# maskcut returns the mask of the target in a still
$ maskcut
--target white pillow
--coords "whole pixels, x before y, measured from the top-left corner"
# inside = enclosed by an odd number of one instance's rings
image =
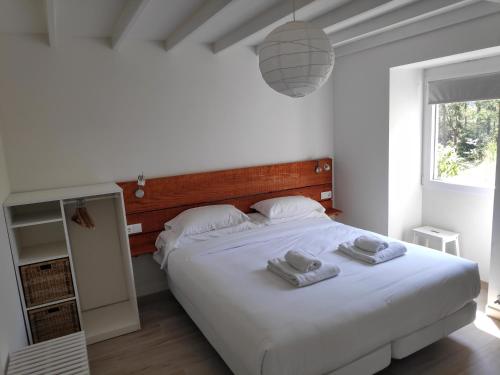
[[[283,218],[275,219],[271,219],[257,212],[248,214],[251,221],[257,225],[263,225],[267,226],[272,225],[285,223],[304,219],[317,218],[324,218],[331,219],[325,213],[317,211],[312,211],[308,213],[295,216],[291,216]]]
[[[313,211],[324,213],[325,209],[320,203],[312,199],[302,196],[288,196],[286,197],[274,198],[261,201],[254,204],[251,207],[265,216],[271,219],[278,219],[295,216],[305,215]]]
[[[197,207],[183,211],[173,219],[165,223],[165,228],[170,229],[178,233],[178,234],[189,235],[197,234],[237,225],[249,220],[249,217],[232,205],[211,205],[209,206]]]

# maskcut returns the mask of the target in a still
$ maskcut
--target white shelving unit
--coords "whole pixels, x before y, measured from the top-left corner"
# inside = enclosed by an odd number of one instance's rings
[[[87,336],[91,342],[98,342],[123,334],[136,330],[137,307],[135,303],[130,300],[109,305],[99,308],[83,312],[83,327],[90,332]]]
[[[29,317],[30,311],[72,301],[76,302],[81,330],[85,331],[88,344],[107,339],[140,329],[140,325],[127,231],[123,196],[121,188],[113,183],[103,184],[11,194],[4,203],[14,264],[23,308],[29,342],[34,343]],[[25,299],[21,275],[21,267],[68,258],[75,296],[28,307]],[[96,229],[92,230],[81,227],[71,220],[77,201],[84,199],[87,209],[95,222]]]
[[[20,215],[19,217],[15,217],[11,225],[12,228],[17,228],[35,225],[44,224],[55,222],[62,222],[62,218],[60,210],[54,210],[56,211],[36,212],[30,214]]]
[[[18,248],[19,262],[19,266],[29,265],[30,264],[42,262],[68,257],[68,250],[65,241],[59,241],[57,242],[53,242]]]

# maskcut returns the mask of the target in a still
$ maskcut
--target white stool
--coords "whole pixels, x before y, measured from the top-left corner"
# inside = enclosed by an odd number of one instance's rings
[[[441,249],[442,252],[446,252],[446,244],[450,242],[454,242],[455,250],[457,256],[460,256],[459,239],[459,233],[452,232],[430,226],[425,226],[412,229],[413,233],[413,242],[418,244],[419,238],[423,238],[425,241],[425,246],[429,248],[429,239],[435,239],[440,241]]]
[[[55,374],[62,375],[90,375],[85,335],[84,332],[80,331],[69,335],[31,345],[10,354],[10,358],[7,371],[7,375],[51,375]]]

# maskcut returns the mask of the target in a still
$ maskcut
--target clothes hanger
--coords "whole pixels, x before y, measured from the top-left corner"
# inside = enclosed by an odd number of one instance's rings
[[[86,203],[84,199],[79,199],[78,201],[77,199],[77,204],[75,212],[73,216],[72,217],[72,221],[85,228],[90,229],[95,229],[95,224],[93,220],[89,214],[86,207]]]
[[[89,214],[86,207],[81,207],[80,210],[80,214],[82,217],[88,229],[95,229],[95,224],[93,220]]]
[[[81,201],[77,201],[77,205],[74,213],[71,219],[72,221],[83,227],[87,227],[86,226],[82,217],[80,213],[79,207],[81,203],[79,202]]]

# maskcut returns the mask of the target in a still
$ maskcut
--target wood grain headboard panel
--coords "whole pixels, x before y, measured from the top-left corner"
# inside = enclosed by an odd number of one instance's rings
[[[164,223],[187,209],[200,206],[225,203],[234,205],[245,213],[251,212],[250,206],[261,200],[275,197],[291,195],[303,195],[319,201],[328,209],[332,210],[332,199],[321,200],[321,192],[332,191],[333,164],[331,157],[325,159],[243,168],[148,179],[145,188],[145,196],[141,199],[136,198],[134,194],[137,188],[137,181],[118,182],[123,190],[128,224],[142,223],[142,233],[129,236],[132,256],[155,252],[154,244],[158,234],[163,228]],[[316,173],[316,166],[330,165],[330,170]]]

